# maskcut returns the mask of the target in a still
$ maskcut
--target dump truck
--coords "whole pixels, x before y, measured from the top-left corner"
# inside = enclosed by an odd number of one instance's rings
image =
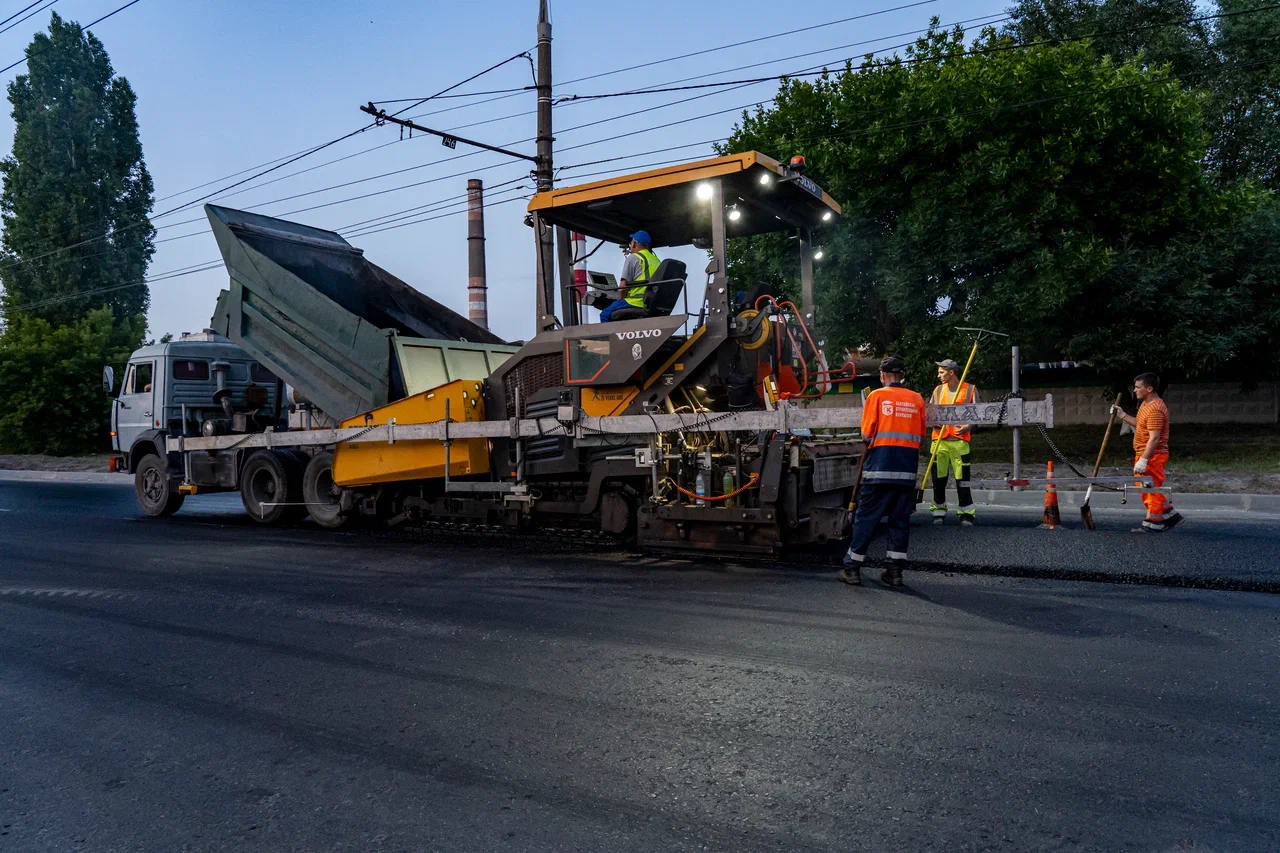
[[[158,462],[130,450],[123,458],[139,477],[150,464],[154,495],[139,478],[139,502],[153,515],[166,487],[179,497],[238,486],[251,517],[268,524],[306,513],[322,526],[337,527],[363,517],[531,528],[585,528],[656,549],[770,555],[794,545],[843,537],[863,446],[857,433],[861,415],[853,364],[827,364],[812,291],[821,232],[841,215],[841,206],[806,175],[802,156],[785,162],[747,151],[539,193],[527,205],[536,245],[534,337],[513,352],[428,299],[409,293],[333,233],[214,207],[208,211],[230,274],[231,288],[219,301],[213,327],[278,378],[276,396],[213,388],[230,409],[209,404],[148,436]],[[704,292],[690,295],[686,264],[667,257],[643,285],[642,303],[614,313],[610,323],[592,322],[592,309],[619,295],[574,281],[569,233],[623,246],[642,227],[660,256],[668,246],[694,246],[707,251]],[[799,305],[772,283],[729,278],[728,241],[770,232],[791,236],[799,282]],[[929,408],[931,423],[1020,423],[1051,419],[1051,406],[1012,399],[999,403]],[[271,416],[286,384],[326,417],[290,430]],[[435,346],[454,367],[447,375],[420,370],[414,352]],[[550,234],[561,247],[557,264],[544,251]],[[835,394],[850,405],[821,406]],[[459,352],[484,353],[466,363]]]
[[[313,427],[331,426],[348,417],[415,394],[459,377],[484,378],[517,348],[438,303],[371,262],[336,233],[211,204],[205,208],[229,275],[229,287],[220,294],[209,329],[138,349],[130,356],[111,410],[112,468],[133,474],[138,504],[148,516],[176,513],[188,495],[240,490],[247,511],[257,521],[270,524],[307,515],[304,484],[327,491],[323,478],[304,478],[316,452],[291,445],[291,439]],[[270,450],[249,446],[175,452],[165,446],[170,438],[228,436],[235,442],[253,434],[278,436]],[[114,369],[104,368],[104,391],[114,393]]]

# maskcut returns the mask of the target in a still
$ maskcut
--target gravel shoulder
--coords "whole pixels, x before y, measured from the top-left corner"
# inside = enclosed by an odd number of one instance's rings
[[[83,456],[63,457],[44,455],[0,454],[0,470],[54,471],[59,472],[108,472],[110,454],[103,453]]]
[[[1170,470],[1166,483],[1176,492],[1189,493],[1242,494],[1280,494],[1280,474],[1227,470],[1201,473],[1183,473]],[[977,479],[999,479],[1011,473],[1013,467],[1007,463],[977,463],[972,466],[972,478]],[[1024,462],[1022,476],[1035,478],[1044,477],[1044,462]],[[1125,476],[1131,473],[1131,468],[1103,467],[1099,476]],[[1055,477],[1075,476],[1062,465],[1057,464]]]

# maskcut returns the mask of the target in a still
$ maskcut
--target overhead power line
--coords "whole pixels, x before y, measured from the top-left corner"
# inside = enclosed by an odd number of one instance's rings
[[[920,0],[914,2],[861,14],[819,24],[811,25],[782,32],[699,50],[677,56],[645,62],[610,71],[588,75],[570,80],[560,85],[569,85],[629,71],[641,69],[739,47],[859,20],[878,16],[930,4],[936,0]]]
[[[1152,24],[1129,28],[1100,31],[1078,36],[1045,39],[984,48],[978,48],[947,54],[945,58],[986,55],[1031,47],[1090,40],[1095,38],[1174,26],[1182,26],[1241,15],[1273,10],[1280,8],[1280,3],[1246,10],[1239,10],[1189,18],[1181,21]],[[795,72],[753,78],[689,85],[638,89],[608,93],[567,96],[561,100],[568,101],[592,100],[719,87],[737,87],[766,82],[772,82],[826,73],[827,68],[820,69],[813,66]],[[933,56],[898,58],[865,64],[860,70],[871,68],[927,63],[937,61]]]
[[[97,288],[34,301],[15,306],[11,310],[23,312],[45,308],[71,301],[97,296],[206,271],[222,266],[222,261],[219,259],[172,270],[164,271],[141,281]]]
[[[130,1],[82,27],[82,30],[86,30],[108,19],[141,1],[142,0],[130,0]],[[31,57],[44,52],[48,47],[43,48],[44,49],[29,52],[21,59],[14,62],[0,70],[0,75],[28,61]]]
[[[898,33],[768,60],[676,79],[657,84],[649,90],[656,92],[666,90],[658,88],[753,68],[771,65],[790,60],[851,49],[906,36],[928,33],[928,27]],[[1008,21],[1008,16],[985,15],[941,25],[945,29],[980,22],[983,27]],[[528,110],[456,126],[452,130],[461,130],[527,116],[534,115],[537,110]],[[592,97],[565,96],[555,100],[556,105],[569,106],[587,103]],[[877,48],[872,54],[912,46],[915,41]],[[852,57],[844,56],[833,60],[842,62]],[[411,117],[415,119],[434,114],[427,113]]]
[[[45,257],[82,246],[111,239],[125,231],[136,229],[155,220],[192,207],[291,164],[374,127],[376,121],[275,163],[229,185],[205,194],[198,198],[116,229],[112,234],[90,238],[6,265],[0,269],[9,269],[39,260]],[[417,101],[414,106],[444,94],[524,55],[528,52],[522,52],[492,66],[442,90],[436,95]],[[102,20],[141,0],[134,0],[98,20]]]
[[[37,0],[17,12],[2,20],[0,20],[0,27],[22,14],[46,1],[44,0]]]
[[[770,34],[742,41],[719,45],[692,52],[575,78],[555,84],[560,87],[614,75],[642,68],[646,68],[743,46],[759,43],[801,33],[829,27],[929,4],[936,0],[922,0],[911,3],[777,33]],[[513,94],[506,94],[473,103],[417,115],[411,118],[418,119],[459,109],[463,109],[513,97]]]
[[[618,139],[640,134],[654,131],[695,121],[730,112],[735,112],[752,105],[748,104],[741,107],[737,107],[727,110],[722,110],[702,115],[676,121],[657,126],[604,138],[561,149],[561,151],[573,150],[584,147],[600,144]],[[363,194],[356,196],[306,208],[291,212],[281,215],[289,215],[289,213],[294,213],[303,212],[358,200],[372,196],[388,193],[423,185],[424,184],[446,179],[450,177],[456,177],[459,175],[451,175],[438,178],[414,183],[375,192]],[[677,101],[644,110],[611,117],[610,118],[588,123],[561,131],[562,133],[580,129],[585,127],[592,126],[603,123],[607,121],[612,121],[655,109],[659,109],[697,99],[697,97],[704,97],[707,95],[702,95],[694,98],[690,98]],[[381,175],[363,179],[361,182],[387,176],[393,174],[402,173],[414,169],[437,165],[456,159],[469,156],[473,156],[476,152],[471,152],[466,154],[457,155],[454,157],[444,158],[429,164],[425,164],[407,169]],[[297,194],[268,202],[264,202],[258,205],[252,207],[261,207],[280,202],[281,201],[304,196],[317,194],[338,187],[350,185],[357,182],[346,182],[348,183],[336,185],[336,186],[308,192],[308,193]],[[1276,6],[1267,6],[1249,10],[1241,10],[1233,14],[1245,14],[1251,12],[1261,11],[1272,8],[1276,8]],[[169,211],[164,214],[156,215],[158,216],[168,215],[168,213],[183,209],[194,205],[204,199],[199,199],[193,202],[174,208],[173,211]],[[1152,26],[1167,26],[1183,24],[1187,22],[1177,22]],[[1210,19],[1217,16],[1202,16],[1194,20]],[[272,169],[287,165],[288,161],[275,165]],[[1003,49],[1014,49],[1020,45],[1003,46]],[[497,164],[493,166],[484,167],[486,170],[490,168],[497,168],[505,164]],[[232,186],[251,181],[252,177]],[[216,193],[212,193],[205,197],[219,194],[223,192],[221,190]],[[517,141],[517,143],[509,143],[510,144],[518,144],[518,142],[528,141],[527,139]],[[518,53],[513,59],[523,55]],[[693,146],[677,146],[677,148],[682,147],[694,147]],[[198,220],[188,220],[187,222],[200,221]],[[182,239],[180,237],[168,239]],[[309,152],[303,152],[303,156]],[[185,223],[173,223],[176,224],[187,224]],[[185,236],[195,236],[193,235],[182,235]],[[357,155],[347,155],[351,157]],[[337,158],[340,159],[349,159],[347,158]],[[961,54],[952,54],[956,56]],[[161,226],[165,228],[170,226]],[[500,65],[505,63],[498,63]]]
[[[14,22],[0,29],[0,34],[7,32],[34,16],[50,8],[58,2],[58,0],[49,0],[46,5],[31,12]],[[44,0],[39,1],[44,3]]]
[[[458,99],[499,94],[516,94],[536,89],[536,86],[514,87],[502,89],[434,96],[439,99]],[[388,104],[412,102],[419,104],[431,98],[420,98],[410,98],[371,100],[372,104]]]
[[[687,54],[683,54],[641,64],[645,67],[671,62],[690,57],[780,38],[785,36],[829,27],[853,21],[885,14],[934,2],[934,0],[922,0],[918,2],[893,7],[804,27],[779,33],[775,33],[743,41],[713,47]],[[299,155],[304,155],[312,149],[304,149],[303,151],[288,155],[227,175],[163,197],[157,200],[163,201],[192,192],[222,181],[268,166],[272,166]],[[412,101],[411,106],[405,109],[410,109],[435,98],[455,97],[447,93],[485,73],[491,71],[527,54],[528,51],[515,55],[489,68],[434,95],[424,99],[401,99],[395,102]],[[568,81],[569,84],[611,75],[630,70],[638,66],[629,66]],[[326,165],[334,163],[377,150],[390,144],[394,144],[402,140],[395,140],[390,143],[385,143],[368,148],[345,157],[329,161]],[[502,96],[477,103],[487,103],[491,101],[513,96],[527,90],[527,87],[522,87]],[[410,117],[416,119],[450,111],[443,110],[438,112],[420,114]],[[456,97],[471,97],[480,93],[460,93]],[[323,166],[318,166],[308,170],[301,170],[291,175],[301,174]],[[291,176],[283,176],[277,180],[282,180]],[[405,110],[401,110],[394,115],[399,115]],[[531,140],[521,140],[513,144]],[[272,181],[259,185],[264,186]],[[449,109],[457,109],[463,107],[455,107]],[[886,36],[885,38],[891,38],[895,36]],[[99,20],[104,20],[109,15]],[[831,48],[837,50],[842,48]],[[154,219],[158,217],[150,217]]]

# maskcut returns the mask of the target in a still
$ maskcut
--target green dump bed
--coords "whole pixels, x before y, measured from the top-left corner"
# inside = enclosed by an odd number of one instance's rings
[[[279,219],[208,204],[206,210],[229,275],[229,288],[221,293],[212,322],[213,330],[225,335],[331,417],[343,419],[457,378],[485,378],[516,348],[420,292],[363,257],[363,252],[335,233]]]

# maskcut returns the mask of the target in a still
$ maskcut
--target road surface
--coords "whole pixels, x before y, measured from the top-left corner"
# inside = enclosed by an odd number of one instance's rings
[[[461,544],[420,538],[251,528],[228,497],[192,501],[173,519],[141,519],[126,488],[58,483],[0,483],[0,850],[470,851],[475,850],[1257,851],[1278,849],[1280,595],[933,572],[908,573],[909,592],[845,588],[822,571],[589,552],[526,542]],[[960,553],[1013,545],[1052,565],[1085,566],[1137,541],[1118,516],[1096,535],[1025,532],[1025,517],[991,515],[973,543],[957,528],[917,530],[917,549],[958,562]],[[1159,565],[1216,577],[1232,560],[1262,574],[1279,534],[1271,524],[1195,522]]]

